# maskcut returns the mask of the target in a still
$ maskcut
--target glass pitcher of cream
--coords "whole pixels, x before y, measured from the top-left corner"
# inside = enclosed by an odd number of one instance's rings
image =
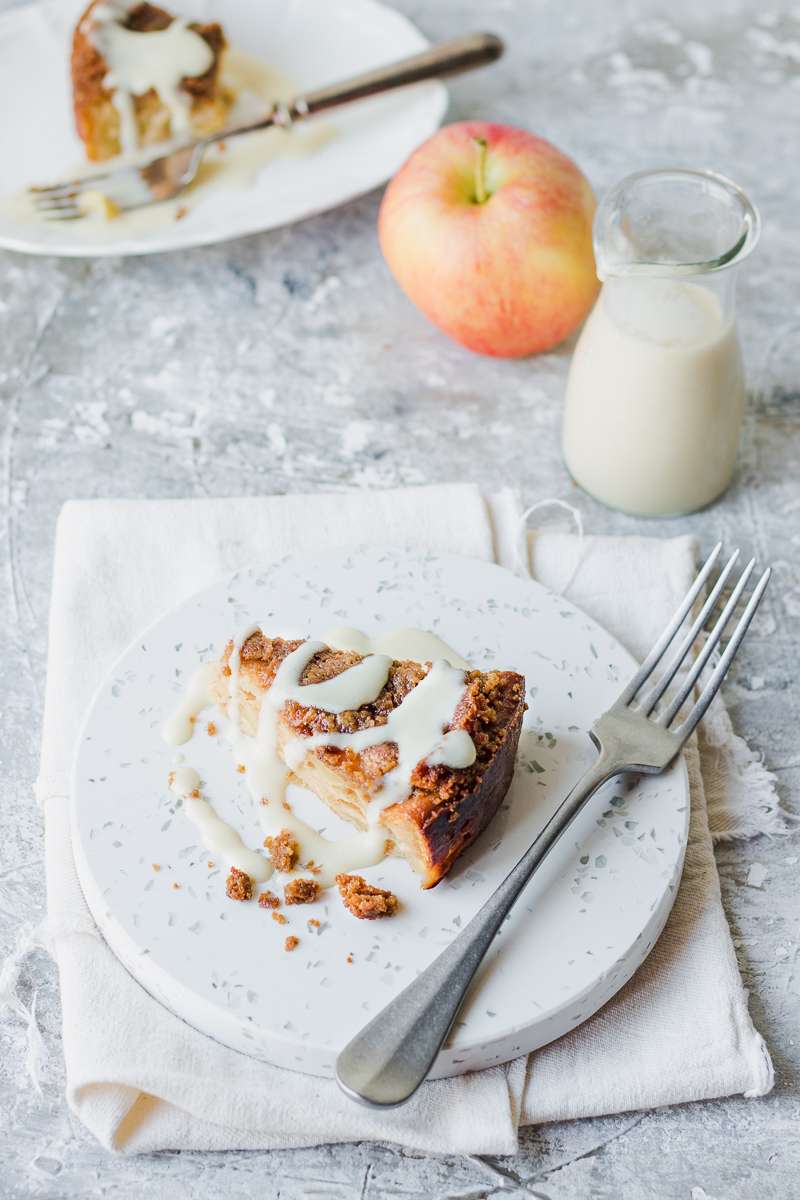
[[[593,243],[602,290],[576,345],[568,379],[562,444],[567,467],[578,484],[603,503],[635,515],[658,516],[685,514],[707,506],[727,489],[735,466],[745,402],[744,376],[735,320],[735,268],[754,248],[760,231],[758,213],[740,187],[713,172],[666,168],[633,174],[611,189],[596,212]]]

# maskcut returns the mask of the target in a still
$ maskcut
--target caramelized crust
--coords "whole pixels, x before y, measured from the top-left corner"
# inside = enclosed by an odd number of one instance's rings
[[[476,760],[470,768],[454,769],[441,764],[418,763],[411,776],[410,796],[384,810],[380,819],[392,835],[398,850],[423,876],[425,888],[435,885],[448,871],[457,857],[490,822],[511,782],[525,705],[523,676],[507,671],[466,671],[464,693],[449,728],[467,731],[476,747]],[[363,810],[379,789],[382,776],[397,765],[397,746],[391,741],[358,752],[331,746],[316,746],[294,770],[299,780],[318,792],[341,815],[363,828],[366,824]],[[287,700],[281,711],[281,733],[284,740],[328,733],[349,733],[386,724],[390,715],[427,674],[431,665],[408,661],[392,662],[386,685],[374,701],[356,710],[335,714]],[[269,639],[260,630],[247,639],[241,649],[239,678],[243,696],[242,727],[253,726],[261,694],[270,687],[283,660],[302,644],[302,640]],[[313,656],[300,679],[301,685],[323,682],[362,661],[358,653],[326,648]],[[220,674],[220,702],[227,701],[227,663],[234,645],[229,642]],[[336,801],[325,790],[339,792]]]
[[[113,90],[106,87],[104,82],[108,69],[107,62],[91,40],[92,12],[104,0],[92,0],[77,23],[73,34],[71,58],[74,115],[78,134],[86,147],[87,157],[93,161],[102,161],[120,153],[119,116],[113,102]],[[203,75],[183,78],[181,87],[191,99],[193,129],[198,134],[213,132],[223,126],[233,98],[219,87],[219,71],[222,55],[227,43],[222,27],[217,23],[193,23],[188,26],[203,38],[213,53],[212,64]],[[140,146],[147,146],[171,137],[169,113],[156,92],[151,90],[133,99]],[[139,3],[130,8],[124,23],[128,29],[144,33],[162,30],[170,25],[175,17],[164,9],[148,3]]]

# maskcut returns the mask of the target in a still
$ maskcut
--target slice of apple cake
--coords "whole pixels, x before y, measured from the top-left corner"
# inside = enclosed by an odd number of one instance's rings
[[[338,650],[318,641],[271,638],[258,628],[236,644],[228,643],[214,687],[215,698],[237,725],[244,739],[254,739],[266,760],[272,754],[296,780],[316,793],[334,812],[359,829],[384,828],[398,853],[407,859],[428,889],[438,883],[494,816],[511,783],[525,705],[524,677],[512,671],[459,670],[445,662],[422,663]],[[281,786],[273,769],[264,773],[266,791]],[[265,795],[264,800],[279,803],[282,797]]]
[[[220,83],[220,63],[227,43],[220,24],[189,22],[156,5],[122,0],[93,0],[80,18],[73,34],[71,65],[74,110],[77,130],[90,160],[97,161],[168,139],[197,136],[223,128],[234,98]]]

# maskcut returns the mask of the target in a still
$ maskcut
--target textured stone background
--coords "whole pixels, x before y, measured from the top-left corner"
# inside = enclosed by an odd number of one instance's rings
[[[0,862],[0,951],[7,952],[21,923],[36,920],[43,906],[41,827],[30,789],[36,774],[53,527],[60,504],[69,497],[220,495],[473,479],[487,486],[513,481],[529,501],[558,495],[579,505],[589,530],[665,534],[691,529],[706,546],[720,536],[776,564],[776,578],[727,694],[735,723],[777,771],[786,808],[796,808],[800,774],[797,671],[800,622],[798,438],[800,427],[797,207],[800,190],[800,10],[737,0],[568,0],[400,0],[399,4],[433,37],[484,26],[507,36],[510,53],[500,66],[454,84],[452,116],[485,116],[530,126],[573,154],[599,189],[635,168],[676,162],[712,166],[739,179],[763,209],[764,237],[741,282],[741,325],[752,385],[748,430],[736,485],[718,506],[689,520],[645,523],[607,512],[573,489],[558,456],[561,400],[570,347],[532,362],[500,362],[471,357],[435,333],[396,291],[378,254],[375,231],[378,194],[291,229],[182,255],[123,261],[64,262],[0,255],[0,387],[2,424],[2,761],[4,778]],[[268,1154],[164,1155],[128,1160],[106,1156],[70,1117],[63,1100],[55,969],[41,952],[22,971],[22,998],[32,998],[48,1052],[41,1097],[26,1084],[24,1026],[8,1011],[0,1023],[0,1197],[284,1197],[358,1198],[523,1195],[526,1182],[553,1200],[679,1198],[690,1200],[792,1199],[800,1192],[797,845],[790,839],[761,840],[720,849],[719,870],[755,1020],[770,1042],[777,1072],[775,1093],[759,1101],[738,1099],[528,1130],[514,1160],[431,1159],[367,1144]],[[745,882],[754,861],[767,871],[759,888]]]

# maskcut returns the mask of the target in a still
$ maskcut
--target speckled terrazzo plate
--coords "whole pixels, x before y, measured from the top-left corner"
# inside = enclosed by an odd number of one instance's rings
[[[584,731],[617,694],[635,664],[612,636],[561,598],[492,564],[472,560],[367,550],[343,559],[285,560],[268,567],[243,569],[165,615],[124,653],[95,697],[77,748],[72,805],[74,854],[85,897],[109,944],[139,983],[187,1022],[227,1045],[270,1062],[314,1074],[332,1075],[336,1053],[366,1020],[402,989],[464,925],[529,844],[594,754]],[[528,707],[513,785],[493,824],[436,889],[423,893],[407,863],[390,859],[363,874],[402,897],[402,912],[384,922],[359,922],[346,913],[333,893],[312,908],[289,910],[290,926],[278,927],[256,903],[236,904],[225,897],[224,870],[214,869],[165,781],[176,754],[162,742],[158,729],[199,661],[218,656],[228,638],[254,619],[283,633],[313,634],[332,624],[350,624],[373,632],[410,624],[434,630],[479,668],[512,667],[526,674]],[[434,1074],[440,1077],[504,1061],[542,1045],[581,1023],[616,992],[648,954],[671,908],[682,865],[689,817],[688,782],[682,760],[663,776],[610,784],[598,793],[545,863],[497,939]],[[207,797],[254,848],[261,843],[250,801],[225,747],[200,722],[183,758],[201,772]],[[292,787],[289,800],[331,837],[338,823],[314,796]],[[282,950],[286,933],[299,934],[300,944],[291,955]],[[311,914],[324,922],[319,932],[305,928]]]
[[[327,123],[330,135],[314,143],[314,121],[298,132],[311,140],[314,152],[275,156],[245,188],[208,187],[202,196],[187,193],[185,218],[152,223],[145,210],[121,221],[44,222],[31,218],[18,203],[0,203],[0,246],[35,254],[98,256],[142,254],[208,244],[287,224],[337,206],[385,182],[440,122],[447,106],[447,91],[442,83],[430,82],[338,111]],[[405,16],[372,0],[178,0],[167,5],[171,11],[200,21],[218,19],[223,23],[230,45],[259,58],[298,89],[326,84],[426,48],[428,41]],[[73,127],[69,74],[69,49],[73,26],[88,0],[48,0],[11,9],[0,17],[0,109],[18,114],[20,119],[0,121],[0,196],[37,183],[71,177],[85,155]]]

